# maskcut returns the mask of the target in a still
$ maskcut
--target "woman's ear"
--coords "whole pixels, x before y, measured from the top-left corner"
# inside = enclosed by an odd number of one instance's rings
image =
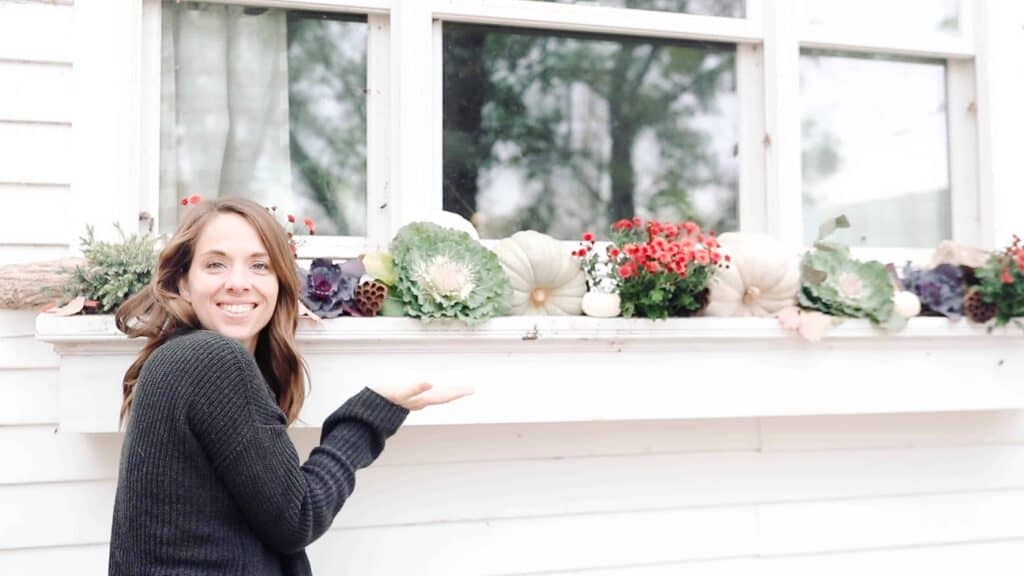
[[[188,281],[186,276],[182,276],[179,280],[178,285],[179,295],[185,300],[191,304],[190,296],[191,297],[190,291],[188,285]]]

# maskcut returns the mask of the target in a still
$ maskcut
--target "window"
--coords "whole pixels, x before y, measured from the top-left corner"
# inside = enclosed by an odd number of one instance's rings
[[[737,120],[735,48],[730,45],[536,31],[451,23],[443,28],[444,176],[444,208],[469,218],[485,238],[501,238],[523,229],[534,229],[562,239],[575,239],[585,230],[605,231],[613,221],[638,215],[675,221],[695,220],[718,231],[737,227]]]
[[[804,243],[814,243],[819,223],[842,214],[849,216],[852,228],[836,232],[835,238],[853,246],[933,248],[951,235],[950,188],[947,133],[946,72],[945,62],[803,51],[800,64],[803,164]],[[899,85],[898,91],[879,88]]]
[[[172,231],[176,224],[180,200],[196,193],[204,197],[241,196],[278,209],[279,213],[313,218],[321,235],[365,236],[366,232],[367,144],[366,88],[368,27],[366,17],[248,7],[164,2],[162,13],[162,54],[160,210],[161,231]]]
[[[142,209],[158,212],[161,231],[173,230],[184,195],[242,194],[285,212],[315,219],[320,237],[306,240],[303,256],[350,256],[366,249],[383,249],[399,226],[442,207],[467,217],[486,239],[500,238],[522,229],[535,229],[569,241],[585,230],[605,232],[610,221],[632,215],[671,220],[691,219],[719,232],[739,229],[770,232],[792,243],[810,243],[823,220],[845,212],[854,226],[840,238],[858,248],[928,249],[944,238],[977,240],[983,227],[973,102],[976,73],[972,0],[909,0],[902,2],[823,0],[802,3],[802,11],[781,0],[461,0],[457,1],[347,0],[336,8],[361,14],[295,10],[282,0],[273,8],[165,1],[162,6],[159,192],[142,193]]]

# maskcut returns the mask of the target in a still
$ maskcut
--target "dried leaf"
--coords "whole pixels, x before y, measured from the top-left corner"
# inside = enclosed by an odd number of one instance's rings
[[[45,310],[46,313],[62,317],[80,314],[86,306],[87,299],[83,296],[77,296],[63,306],[52,308]]]

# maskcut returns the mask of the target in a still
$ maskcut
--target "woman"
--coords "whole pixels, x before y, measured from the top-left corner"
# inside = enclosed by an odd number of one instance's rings
[[[298,415],[304,397],[303,362],[295,347],[298,282],[285,232],[264,208],[245,199],[229,198],[195,205],[160,255],[151,285],[117,310],[117,326],[131,336],[147,336],[148,342],[124,376],[122,422],[127,421],[114,511],[109,568],[110,575],[144,574],[291,575],[311,574],[304,548],[327,530],[354,486],[355,471],[372,463],[411,410],[456,399],[468,391],[436,391],[424,383],[363,389],[328,417],[322,426],[321,443],[302,466],[285,429]]]

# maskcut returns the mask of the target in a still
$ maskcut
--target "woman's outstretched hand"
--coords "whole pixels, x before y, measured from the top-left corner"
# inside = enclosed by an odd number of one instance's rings
[[[454,387],[434,388],[432,384],[423,382],[413,384],[399,385],[375,385],[369,386],[372,390],[395,404],[412,411],[419,410],[428,406],[447,403],[463,397],[473,393],[473,389],[469,387]]]

